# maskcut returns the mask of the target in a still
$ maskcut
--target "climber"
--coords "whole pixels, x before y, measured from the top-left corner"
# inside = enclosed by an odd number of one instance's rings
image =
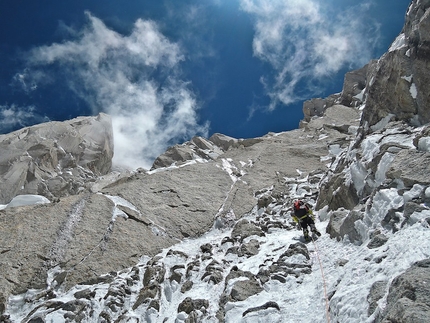
[[[309,206],[304,203],[300,200],[296,200],[293,207],[294,211],[292,217],[295,222],[299,224],[303,231],[304,237],[306,241],[311,241],[311,236],[310,238],[309,233],[308,226],[309,226],[312,232],[317,236],[321,236],[321,233],[317,230],[315,226],[314,217],[312,211]]]

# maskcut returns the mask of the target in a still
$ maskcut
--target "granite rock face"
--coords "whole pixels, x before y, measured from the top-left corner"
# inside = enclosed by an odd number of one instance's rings
[[[110,115],[100,114],[95,117],[83,117],[63,122],[51,122],[33,126],[0,136],[0,204],[7,204],[15,196],[21,194],[39,194],[51,199],[78,193],[87,182],[94,181],[99,176],[107,173],[111,170],[113,153],[113,135]]]
[[[391,284],[387,300],[388,305],[384,312],[375,322],[397,322],[401,323],[412,322],[426,322],[430,320],[430,288],[429,284],[430,278],[430,258],[416,263],[404,273],[395,278]]]
[[[326,231],[332,239],[321,236],[330,247],[352,243],[363,249],[354,255],[371,255],[363,259],[342,259],[337,270],[332,272],[340,281],[331,282],[330,313],[334,321],[352,293],[346,293],[349,274],[355,272],[354,263],[367,262],[366,269],[380,263],[381,280],[367,288],[368,307],[363,322],[371,315],[383,322],[387,320],[403,322],[428,320],[428,289],[424,283],[428,281],[428,260],[417,263],[396,278],[387,274],[385,258],[403,265],[404,261],[388,254],[398,232],[416,225],[424,237],[429,223],[430,180],[429,176],[430,130],[427,105],[428,93],[424,87],[429,68],[427,58],[429,1],[413,1],[409,9],[404,30],[386,55],[358,70],[347,74],[342,92],[325,99],[314,99],[304,104],[305,118],[297,130],[280,133],[270,133],[260,138],[238,139],[217,133],[208,139],[196,137],[188,142],[170,148],[156,160],[150,171],[139,170],[125,174],[106,174],[111,169],[112,135],[109,117],[105,115],[31,127],[0,137],[1,150],[8,153],[1,157],[1,203],[5,203],[18,194],[40,194],[49,198],[55,203],[8,208],[0,211],[0,319],[7,323],[16,299],[23,299],[22,311],[25,322],[43,322],[46,316],[56,313],[70,321],[104,321],[119,322],[136,321],[155,322],[175,319],[179,322],[227,322],[235,310],[250,320],[260,315],[284,315],[285,304],[266,300],[243,308],[243,302],[268,292],[267,285],[297,288],[316,272],[314,259],[308,245],[292,239],[285,244],[283,234],[296,228],[289,221],[293,199],[300,197],[309,202],[322,222],[327,221]],[[217,231],[217,239],[205,240],[191,254],[177,242],[186,243],[213,231]],[[196,297],[195,285],[198,291],[210,290],[217,298]],[[244,264],[247,259],[254,259],[252,273]],[[167,314],[162,309],[174,305],[174,311]],[[381,308],[379,301],[383,296],[386,306]],[[337,294],[336,288],[345,288]],[[315,296],[321,299],[321,290]]]
[[[430,48],[429,44],[430,24],[430,1],[412,1],[408,9],[405,20],[405,25],[402,32],[393,43],[388,52],[379,59],[373,72],[366,85],[366,96],[367,100],[362,121],[363,125],[374,126],[382,119],[391,117],[396,120],[403,120],[412,125],[422,125],[430,122],[430,96],[429,91],[430,77],[428,73],[430,66]]]

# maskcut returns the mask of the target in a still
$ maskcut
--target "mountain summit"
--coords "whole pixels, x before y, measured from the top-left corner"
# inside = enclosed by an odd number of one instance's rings
[[[238,139],[215,133],[210,139],[197,137],[183,144],[171,147],[155,160],[151,170],[139,169],[133,172],[111,172],[112,134],[109,115],[81,118],[61,123],[47,123],[0,136],[1,155],[0,266],[0,322],[342,322],[430,322],[430,160],[429,63],[430,1],[413,0],[407,12],[405,26],[386,54],[357,71],[346,73],[343,92],[304,102],[304,119],[297,130],[268,134],[260,138]],[[322,236],[307,244],[291,218],[293,201],[305,200],[314,210],[316,225]]]

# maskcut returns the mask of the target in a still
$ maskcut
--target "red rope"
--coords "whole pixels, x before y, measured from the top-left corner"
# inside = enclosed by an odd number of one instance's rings
[[[319,264],[323,282],[324,292],[325,301],[326,309],[326,314],[327,322],[331,323],[330,322],[329,307],[329,300],[328,300],[326,284],[325,277],[321,261],[319,255],[318,249],[316,244],[315,241],[312,236],[311,236],[315,249],[315,253],[316,253]]]

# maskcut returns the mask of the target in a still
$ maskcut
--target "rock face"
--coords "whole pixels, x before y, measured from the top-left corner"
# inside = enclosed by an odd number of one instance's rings
[[[77,193],[87,182],[92,181],[97,177],[105,174],[111,170],[113,153],[113,138],[111,120],[107,114],[100,114],[96,117],[83,117],[64,122],[51,122],[26,128],[4,135],[0,135],[0,203],[5,204],[9,203],[14,196],[21,194],[39,194],[51,199]]]
[[[430,288],[429,284],[430,278],[430,258],[416,263],[404,273],[394,279],[390,287],[387,302],[388,300],[388,305],[382,316],[374,322],[388,322],[393,321],[401,323],[412,322],[426,322],[430,320]]]
[[[57,203],[11,208],[0,211],[0,240],[2,260],[1,264],[3,274],[0,278],[1,297],[5,303],[11,294],[19,294],[29,288],[45,289],[50,279],[62,288],[68,289],[77,284],[90,284],[115,279],[115,275],[102,275],[135,265],[141,255],[154,256],[161,250],[185,238],[195,238],[203,234],[215,225],[227,229],[253,209],[259,199],[265,199],[256,192],[272,192],[266,190],[275,184],[274,197],[269,197],[267,206],[283,196],[294,184],[295,178],[301,174],[315,173],[311,178],[320,178],[327,169],[326,161],[320,157],[331,155],[327,148],[333,142],[344,145],[353,137],[344,131],[350,121],[328,117],[330,126],[320,128],[324,121],[312,122],[305,129],[271,135],[251,140],[232,140],[218,134],[212,139],[223,147],[219,148],[213,142],[194,139],[192,143],[182,146],[189,147],[209,148],[220,153],[218,157],[208,155],[185,162],[186,166],[180,168],[183,154],[174,167],[159,169],[149,172],[139,172],[92,187],[92,191],[82,188],[80,194],[61,198]],[[233,239],[242,243],[238,244],[236,254],[242,257],[248,257],[259,253],[259,241],[242,241],[249,238],[265,236],[263,232],[286,225],[270,221],[263,226],[246,221],[236,226]],[[223,277],[218,267],[209,266],[207,280],[218,283]],[[150,285],[141,298],[142,303],[152,293],[159,294]],[[183,281],[177,268],[171,276],[174,281]],[[303,192],[311,197],[317,192],[306,187]],[[236,297],[245,297],[240,288],[242,283],[238,283]],[[276,277],[282,280],[282,275],[277,272]],[[253,287],[257,288],[256,282],[252,280]],[[285,178],[293,179],[290,184]]]
[[[1,155],[1,203],[7,203],[18,194],[41,194],[55,203],[0,209],[0,321],[47,322],[57,319],[72,322],[235,322],[245,316],[246,322],[300,320],[312,310],[323,312],[321,282],[317,265],[318,245],[324,247],[322,255],[330,255],[323,264],[328,270],[327,315],[338,322],[399,322],[428,321],[428,244],[410,244],[410,240],[428,241],[430,218],[430,181],[429,177],[430,131],[428,111],[428,47],[430,0],[411,2],[404,30],[386,55],[358,70],[347,74],[342,92],[325,99],[315,99],[304,103],[305,118],[297,130],[248,139],[236,139],[218,133],[208,139],[197,137],[181,145],[171,147],[155,161],[152,170],[102,176],[111,168],[112,136],[109,117],[105,115],[31,127],[0,137]],[[304,244],[290,219],[292,201],[297,198],[306,199],[327,231],[315,244]],[[309,296],[299,307],[310,306],[300,313],[295,300]],[[360,286],[360,280],[368,275],[371,282]],[[406,242],[410,249],[399,253]]]
[[[430,49],[429,45],[430,17],[428,10],[430,6],[430,1],[412,1],[407,12],[405,26],[402,32],[397,38],[387,53],[378,61],[374,72],[367,85],[367,103],[364,111],[363,122],[367,122],[369,126],[373,126],[386,116],[393,115],[396,120],[404,120],[410,124],[421,125],[430,122],[430,114],[429,105],[430,101],[429,86],[430,78],[428,71],[430,64]]]

